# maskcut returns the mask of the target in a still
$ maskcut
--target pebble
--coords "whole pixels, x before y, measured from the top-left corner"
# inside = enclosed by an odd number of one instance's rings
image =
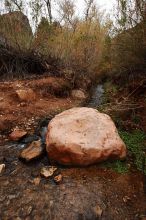
[[[41,178],[39,177],[36,178],[35,177],[33,181],[34,185],[38,186],[40,184]]]
[[[18,141],[25,136],[26,136],[27,132],[23,130],[16,128],[9,136],[10,140],[14,141]]]
[[[99,205],[97,205],[97,206],[93,208],[94,212],[98,218],[102,216],[103,211]]]
[[[126,203],[132,200],[127,196],[126,196],[124,197],[123,198],[124,203]]]
[[[44,148],[40,140],[32,142],[29,146],[21,151],[19,157],[20,158],[28,162],[41,156],[42,156],[42,155],[44,152]]]
[[[5,164],[0,164],[0,174],[2,174],[4,172],[5,168]]]
[[[54,181],[56,184],[60,184],[62,182],[63,178],[62,174],[60,174],[54,177]]]
[[[11,200],[15,199],[17,196],[15,195],[8,195],[8,199]]]
[[[44,167],[42,168],[40,173],[41,175],[42,176],[46,178],[52,177],[55,172],[56,170],[57,172],[57,167],[51,166],[46,166],[48,167]]]
[[[0,102],[4,100],[4,98],[0,97]]]

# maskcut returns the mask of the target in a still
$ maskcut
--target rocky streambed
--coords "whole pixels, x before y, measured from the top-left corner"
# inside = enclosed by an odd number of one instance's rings
[[[143,188],[143,175],[136,171],[131,172],[124,174],[119,174],[112,170],[107,168],[101,164],[89,166],[85,168],[81,168],[65,167],[60,165],[54,164],[54,161],[49,161],[47,154],[45,152],[44,143],[46,132],[46,128],[48,121],[41,124],[35,134],[25,136],[19,141],[0,146],[0,164],[6,164],[0,175],[0,219],[19,219],[62,220],[92,220],[96,219],[111,220],[128,220],[139,219],[144,220],[146,215],[145,200],[145,196]],[[34,149],[38,144],[43,153],[39,159],[37,154],[35,160],[25,160],[20,155],[26,145],[29,145],[30,151],[24,153],[31,155],[32,143],[34,143]],[[92,99],[88,106],[96,107],[101,103],[101,99],[103,92],[102,86],[99,86],[94,94],[97,97]]]

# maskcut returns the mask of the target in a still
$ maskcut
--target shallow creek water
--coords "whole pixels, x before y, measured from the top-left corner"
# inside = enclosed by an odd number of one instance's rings
[[[103,100],[104,90],[103,85],[100,84],[98,85],[94,88],[93,89],[91,97],[88,103],[87,102],[87,107],[91,107],[95,108],[100,106],[102,104]]]

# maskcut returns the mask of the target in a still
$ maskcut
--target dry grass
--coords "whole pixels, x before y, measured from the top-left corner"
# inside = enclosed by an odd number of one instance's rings
[[[38,51],[45,54],[50,53],[54,57],[60,59],[64,67],[78,73],[87,74],[91,76],[95,75],[98,71],[98,67],[102,56],[102,50],[103,52],[105,38],[107,34],[108,28],[107,26],[103,25],[97,20],[91,22],[85,21],[79,21],[76,26],[76,29],[74,30],[71,28],[65,27],[50,27],[47,21],[43,20],[38,28],[38,32],[36,34],[36,38],[34,44]]]

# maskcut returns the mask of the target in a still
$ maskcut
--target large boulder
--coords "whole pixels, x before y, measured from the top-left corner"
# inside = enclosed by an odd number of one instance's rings
[[[15,12],[11,12],[1,15],[0,16],[0,44],[5,45],[7,45],[19,50],[21,49],[26,50],[30,48],[30,45],[32,41],[33,35],[32,30],[27,17],[23,13],[18,11],[13,11]]]
[[[48,131],[46,141],[47,146],[46,148],[50,159],[64,165],[76,165],[85,166],[110,159],[122,159],[126,157],[126,147],[119,135],[115,125],[112,120],[109,116],[91,108],[86,108],[75,108],[65,111],[57,116],[49,123],[48,127]]]

